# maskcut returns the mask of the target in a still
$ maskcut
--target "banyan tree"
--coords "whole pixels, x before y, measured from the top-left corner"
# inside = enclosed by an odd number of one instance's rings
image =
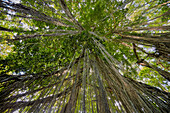
[[[166,0],[0,0],[0,113],[66,113],[166,113],[170,112],[170,66],[170,9],[170,1]]]

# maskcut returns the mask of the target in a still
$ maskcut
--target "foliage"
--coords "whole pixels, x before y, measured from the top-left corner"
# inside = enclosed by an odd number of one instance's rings
[[[170,50],[169,13],[169,1],[167,0],[86,0],[20,0],[18,4],[11,0],[0,0],[0,47],[1,51],[0,62],[0,112],[55,112],[65,113],[76,112],[98,112],[102,113],[119,112],[135,113],[140,112],[168,112],[170,100],[169,87],[170,76],[169,72]]]

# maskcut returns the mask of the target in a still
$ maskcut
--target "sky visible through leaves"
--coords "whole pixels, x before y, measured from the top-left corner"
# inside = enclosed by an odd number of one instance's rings
[[[169,12],[170,2],[166,0],[78,0],[0,0],[0,81],[0,112],[62,112],[108,112],[168,112],[170,84],[170,23],[170,10]]]

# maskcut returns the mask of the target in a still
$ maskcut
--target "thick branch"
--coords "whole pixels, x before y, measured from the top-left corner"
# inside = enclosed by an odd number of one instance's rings
[[[139,40],[147,41],[152,42],[170,42],[170,39],[168,38],[157,38],[145,37],[130,35],[126,35],[119,33],[115,33],[117,34],[123,37],[122,38],[122,39],[126,39]]]
[[[23,14],[30,15],[33,17],[28,17],[24,16],[24,18],[29,18],[34,19],[40,21],[42,21],[55,24],[56,25],[68,27],[72,27],[71,26],[64,23],[60,21],[58,20],[60,19],[54,18],[53,18],[47,15],[32,8],[25,6],[21,4],[16,4],[7,2],[3,2],[0,4],[0,8],[1,7],[8,9],[12,11],[15,11]],[[18,16],[20,16],[19,14]]]

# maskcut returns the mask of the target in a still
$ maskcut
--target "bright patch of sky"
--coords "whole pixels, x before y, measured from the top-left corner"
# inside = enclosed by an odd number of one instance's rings
[[[170,86],[170,82],[168,82],[168,86]]]
[[[120,1],[124,2],[126,0],[117,0],[119,3]]]
[[[155,47],[146,48],[142,45],[138,45],[138,47],[139,47],[146,51],[147,52],[155,52]]]
[[[11,0],[11,2],[16,3],[20,3],[20,0]]]
[[[121,103],[115,100],[115,106],[119,107],[117,108],[120,109],[121,109]]]

